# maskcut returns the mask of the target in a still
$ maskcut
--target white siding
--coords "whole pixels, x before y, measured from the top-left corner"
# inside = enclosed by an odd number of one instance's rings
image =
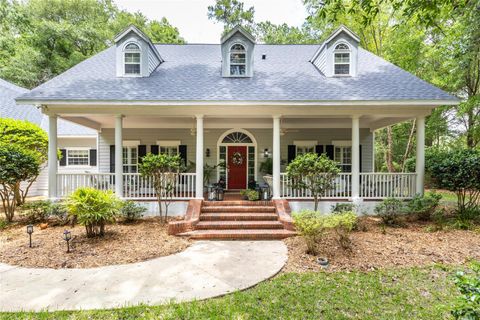
[[[85,147],[93,149],[97,149],[96,141],[96,137],[89,138],[58,138],[58,148],[61,149],[75,147]],[[32,185],[29,192],[29,196],[47,196],[48,192],[48,169],[46,163],[44,167],[36,181]],[[58,166],[58,172],[63,173],[92,172],[96,172],[98,167],[84,166],[86,167],[78,167]],[[97,159],[98,157],[98,149],[97,151]]]

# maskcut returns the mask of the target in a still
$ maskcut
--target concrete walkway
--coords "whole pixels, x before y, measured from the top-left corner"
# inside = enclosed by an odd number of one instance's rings
[[[87,269],[41,269],[17,267],[0,264],[0,311],[100,309],[136,305],[141,303],[153,305],[173,301],[184,301],[209,298],[248,288],[274,275],[281,270],[287,259],[287,248],[282,241],[198,241],[181,253],[138,263]]]

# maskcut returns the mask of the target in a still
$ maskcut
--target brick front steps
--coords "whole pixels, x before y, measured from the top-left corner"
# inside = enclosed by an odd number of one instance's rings
[[[266,240],[283,239],[296,234],[294,231],[285,229],[290,225],[279,218],[278,205],[272,201],[238,201],[203,201],[200,207],[196,222],[192,223],[192,226],[189,231],[177,233],[180,236],[186,236],[192,239],[215,240]]]

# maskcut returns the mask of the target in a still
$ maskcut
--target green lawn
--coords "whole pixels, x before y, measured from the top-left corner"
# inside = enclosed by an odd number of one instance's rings
[[[390,319],[442,319],[449,318],[449,311],[458,294],[453,284],[451,276],[454,271],[438,267],[376,271],[365,273],[358,272],[314,273],[299,274],[291,273],[282,275],[274,279],[260,284],[254,288],[243,292],[239,292],[220,298],[203,301],[152,307],[142,306],[112,310],[72,312],[0,314],[1,319],[135,319],[139,318],[154,319]]]

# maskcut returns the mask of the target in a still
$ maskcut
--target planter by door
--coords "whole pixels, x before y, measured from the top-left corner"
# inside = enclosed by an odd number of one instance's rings
[[[228,146],[228,189],[245,189],[247,185],[247,164],[248,160],[247,155],[247,146]]]

